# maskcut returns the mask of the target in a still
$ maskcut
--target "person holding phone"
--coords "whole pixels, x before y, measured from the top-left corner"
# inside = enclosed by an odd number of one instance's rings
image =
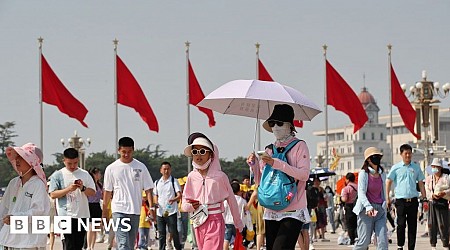
[[[279,104],[274,106],[273,110],[270,116],[263,124],[263,128],[267,131],[273,134],[274,142],[268,147],[263,155],[257,159],[255,154],[251,153],[246,160],[255,175],[255,183],[260,187],[268,187],[267,182],[262,181],[262,177],[264,170],[267,166],[280,171],[293,179],[297,182],[297,190],[295,194],[287,207],[281,210],[273,210],[266,207],[263,216],[265,223],[266,246],[267,250],[278,249],[294,249],[301,231],[311,221],[307,206],[306,187],[306,183],[309,178],[310,166],[310,156],[308,147],[305,141],[298,139],[295,134],[294,119],[295,114],[292,106],[285,104]],[[273,156],[284,153],[287,161],[285,161]],[[293,147],[289,148],[292,143],[296,143]],[[286,147],[289,150],[285,151]]]
[[[65,167],[55,172],[51,175],[50,182],[49,191],[51,199],[56,199],[57,209],[58,216],[69,216],[72,218],[71,222],[72,230],[72,234],[64,234],[64,238],[63,245],[65,250],[82,250],[84,243],[84,238],[86,235],[86,230],[82,227],[78,231],[78,218],[81,218],[86,221],[90,216],[90,212],[87,197],[95,195],[95,189],[96,189],[94,181],[87,171],[78,167],[79,159],[79,152],[74,148],[69,148],[63,151],[64,160],[63,160]]]
[[[233,219],[234,225],[239,232],[243,231],[244,225],[240,217],[240,215],[237,202],[227,175],[221,169],[218,149],[203,133],[194,133],[189,136],[187,145],[184,150],[184,154],[188,157],[192,157],[192,165],[194,168],[188,175],[182,197],[182,210],[191,213],[191,219],[194,228],[196,240],[199,250],[223,249],[225,234],[225,222],[222,213],[225,211],[224,206],[224,200],[227,200]]]
[[[385,187],[386,175],[382,166],[381,165],[382,154],[380,150],[374,147],[370,147],[365,150],[364,155],[365,160],[361,170],[359,173],[358,190],[358,195],[356,203],[353,209],[353,212],[358,215],[357,228],[357,232],[358,238],[353,248],[355,250],[366,250],[371,242],[371,237],[373,232],[375,233],[377,240],[377,249],[382,250],[388,249],[387,224],[387,219],[386,215],[387,209],[386,194]]]

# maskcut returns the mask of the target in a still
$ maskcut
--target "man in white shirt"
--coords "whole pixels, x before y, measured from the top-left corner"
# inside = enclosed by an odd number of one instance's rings
[[[116,232],[116,242],[119,250],[130,250],[134,249],[134,245],[139,225],[139,220],[142,202],[142,190],[145,190],[148,200],[150,209],[149,214],[155,218],[153,202],[153,196],[152,192],[154,185],[153,181],[147,168],[144,164],[133,158],[134,146],[134,142],[132,138],[128,137],[123,137],[118,141],[119,146],[118,151],[120,158],[108,166],[105,171],[104,178],[104,189],[102,218],[108,218],[109,210],[108,205],[111,201],[112,219],[116,222],[127,219],[129,224],[119,223],[119,228]],[[112,191],[114,194],[111,200]],[[128,226],[132,226],[129,231]]]
[[[90,215],[87,196],[91,196],[95,194],[95,184],[89,173],[85,170],[78,167],[79,158],[79,154],[77,150],[73,148],[67,148],[63,154],[65,167],[53,173],[50,180],[49,192],[52,199],[57,199],[57,212],[58,216],[68,216],[72,217],[71,226],[72,231],[71,234],[64,234],[64,239],[63,244],[65,250],[80,250],[83,248],[84,238],[86,234],[86,230],[81,226],[80,230],[78,230],[79,218],[84,220],[85,225],[86,223],[86,219],[91,217]]]
[[[166,249],[166,226],[173,239],[175,249],[180,250],[182,249],[178,233],[177,226],[178,202],[181,197],[181,189],[177,180],[171,174],[171,166],[169,162],[162,162],[160,169],[162,176],[156,183],[154,192],[155,198],[157,201],[157,225],[159,236],[159,249],[162,250]]]

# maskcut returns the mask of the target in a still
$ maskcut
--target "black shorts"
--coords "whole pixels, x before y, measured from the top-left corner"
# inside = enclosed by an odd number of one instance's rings
[[[89,203],[90,218],[101,218],[102,214],[102,209],[101,211],[100,203]]]

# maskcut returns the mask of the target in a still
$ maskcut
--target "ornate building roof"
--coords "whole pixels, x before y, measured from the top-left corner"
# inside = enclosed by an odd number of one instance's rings
[[[371,93],[369,93],[366,87],[363,87],[362,91],[361,92],[358,96],[359,99],[361,103],[365,106],[368,104],[376,104],[376,103],[375,99]]]

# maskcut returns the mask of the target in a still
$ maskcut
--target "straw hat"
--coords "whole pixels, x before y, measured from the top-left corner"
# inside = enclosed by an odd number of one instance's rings
[[[367,160],[370,156],[375,155],[381,155],[381,156],[383,155],[380,150],[375,147],[370,147],[365,150],[364,155],[365,160]]]

